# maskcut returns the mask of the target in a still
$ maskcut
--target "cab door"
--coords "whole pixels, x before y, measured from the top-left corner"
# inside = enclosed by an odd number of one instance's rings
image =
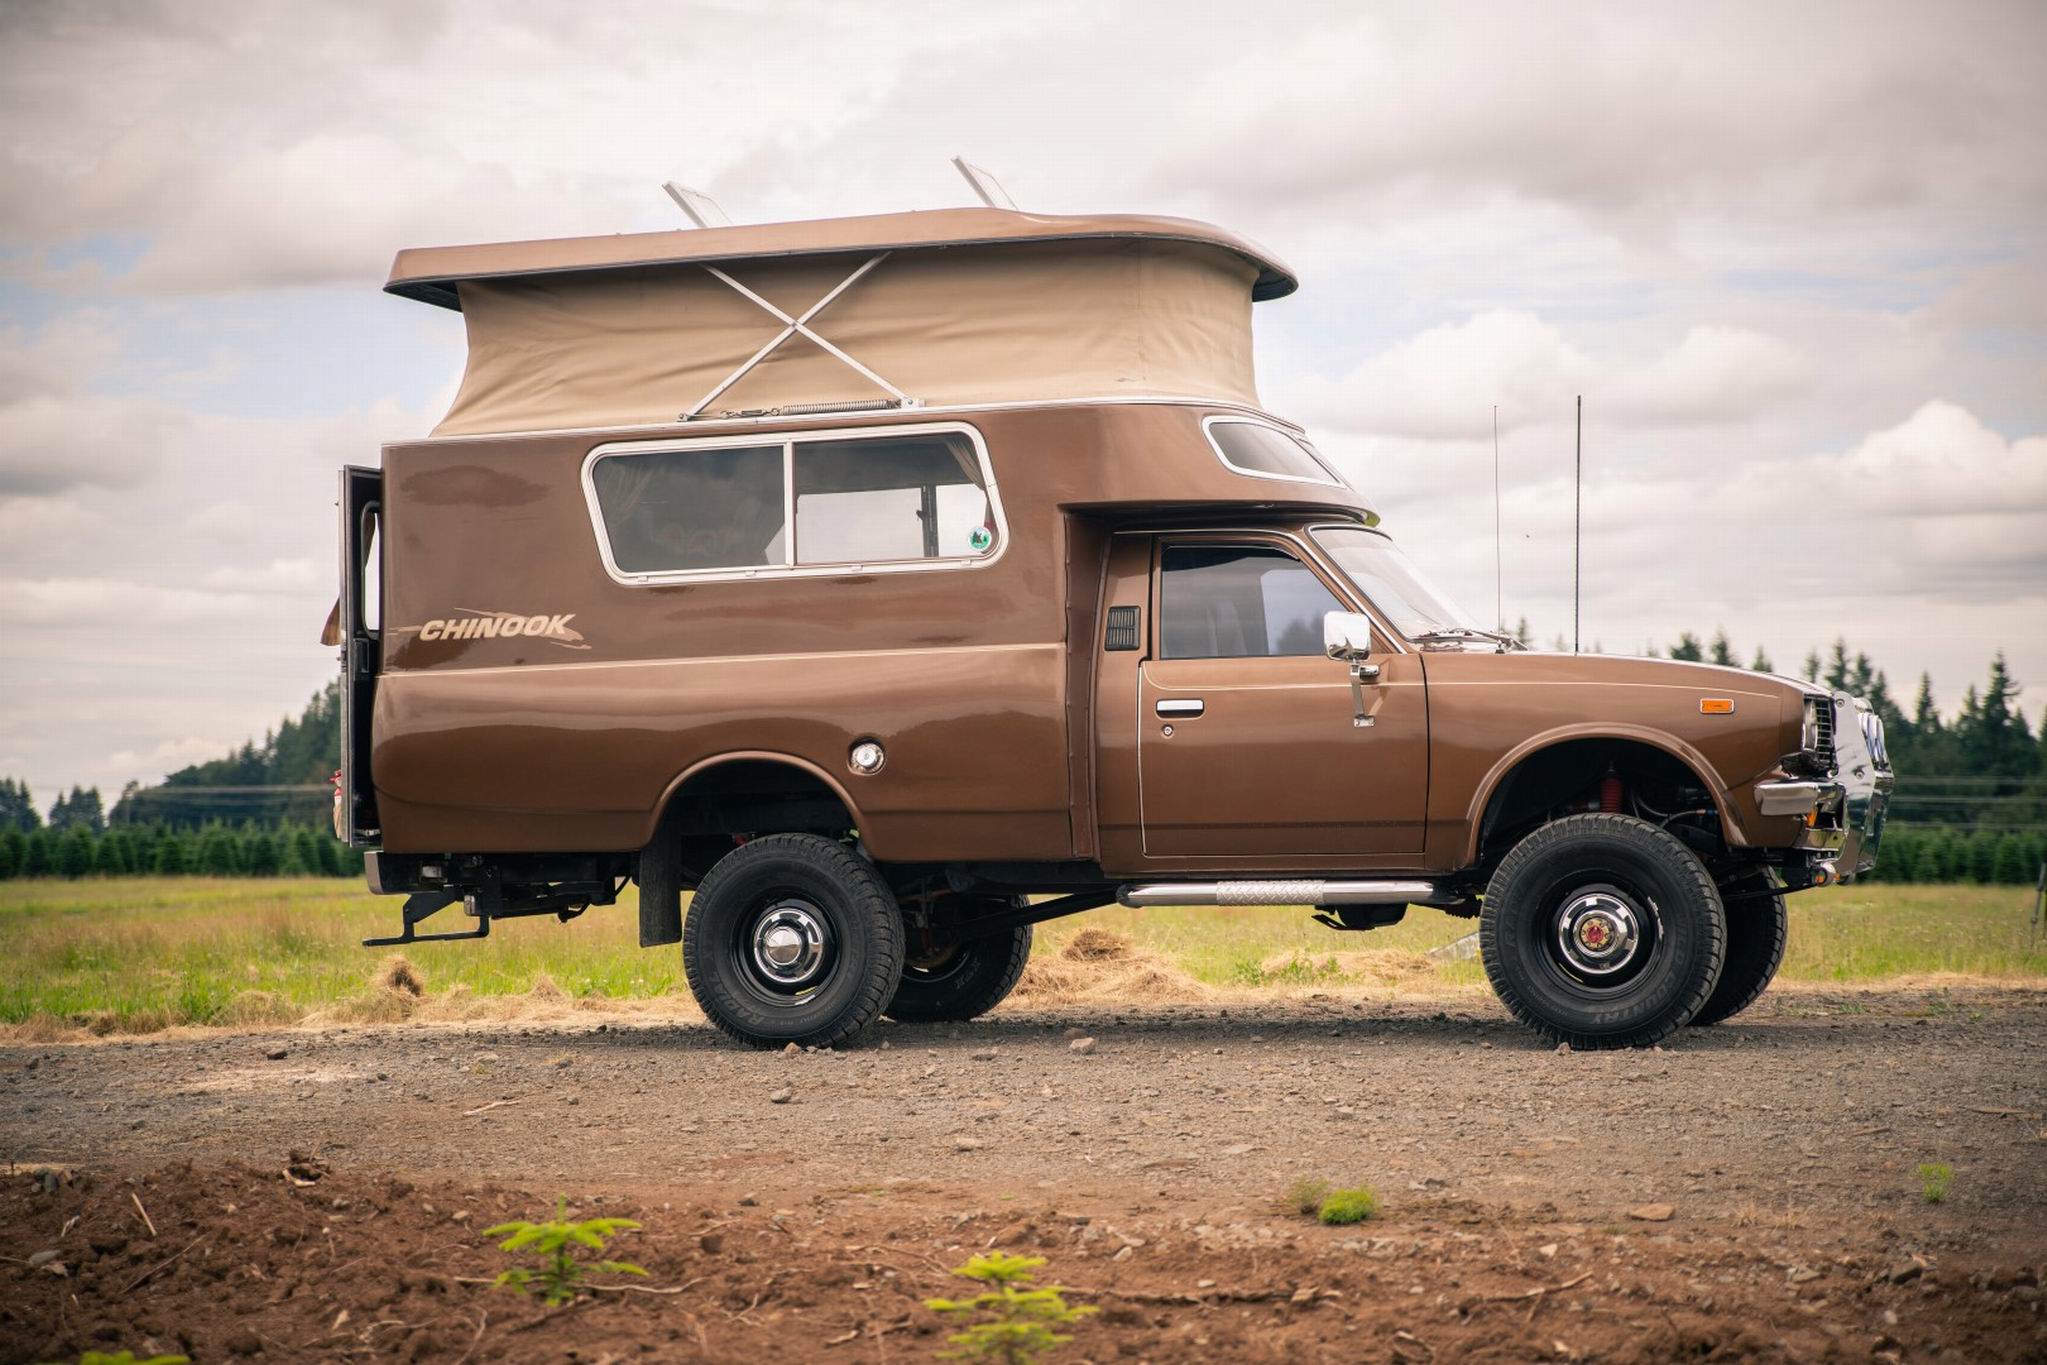
[[[1150,646],[1137,668],[1136,739],[1142,854],[1147,861],[1246,860],[1283,866],[1288,860],[1377,859],[1423,851],[1428,774],[1426,693],[1421,658],[1374,637],[1378,677],[1364,686],[1365,724],[1358,724],[1347,666],[1323,654],[1323,618],[1327,612],[1354,610],[1287,537],[1160,536],[1154,545]]]

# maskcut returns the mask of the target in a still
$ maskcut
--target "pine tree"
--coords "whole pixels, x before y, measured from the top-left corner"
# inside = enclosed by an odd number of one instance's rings
[[[1817,651],[1809,651],[1804,660],[1801,669],[1801,675],[1807,682],[1818,682],[1821,662]]]
[[[1514,632],[1515,639],[1525,648],[1532,648],[1534,642],[1532,632],[1527,618],[1523,616],[1519,620]]]
[[[1953,728],[1963,764],[1970,775],[2022,777],[2037,771],[2038,751],[2022,715],[2013,709],[2020,690],[2011,678],[2001,650],[1993,659],[1986,688],[1979,698],[1973,687],[1966,693],[1963,711]]]
[[[1759,645],[1750,666],[1752,671],[1763,673],[1774,673],[1774,666],[1763,647]]]
[[[1711,645],[1709,659],[1713,664],[1730,667],[1739,667],[1724,628],[1717,629]]]
[[[206,828],[201,836],[195,858],[197,870],[204,875],[220,877],[233,877],[242,871],[237,840],[223,825],[215,824]]]
[[[42,820],[28,783],[9,778],[0,780],[0,828],[12,828],[25,834],[41,827]]]
[[[1699,662],[1704,660],[1704,650],[1702,644],[1693,633],[1686,631],[1681,633],[1678,643],[1669,650],[1669,657],[1673,660]]]
[[[0,834],[0,880],[6,880],[18,876],[21,870],[22,838],[19,831],[9,829]]]
[[[159,875],[182,875],[192,871],[189,853],[184,836],[175,831],[168,831],[157,841],[153,870]]]
[[[244,836],[242,841],[241,860],[246,875],[257,877],[277,876],[280,861],[276,837],[266,831],[252,831]]]
[[[74,824],[64,831],[58,846],[58,871],[66,878],[76,879],[91,874],[95,861],[95,841],[91,832],[83,824]]]
[[[320,835],[311,827],[300,827],[293,836],[296,860],[303,876],[324,876],[328,870],[323,863],[320,846]]]
[[[1838,636],[1832,647],[1825,675],[1825,684],[1830,691],[1848,690],[1850,678],[1850,667],[1844,639]]]
[[[50,832],[41,828],[36,828],[26,834],[26,843],[22,864],[24,877],[45,877],[53,875],[56,869],[55,855]]]

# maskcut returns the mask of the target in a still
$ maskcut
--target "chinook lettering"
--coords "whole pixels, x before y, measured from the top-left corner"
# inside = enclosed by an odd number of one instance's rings
[[[417,632],[422,642],[438,641],[523,637],[541,639],[566,648],[589,649],[580,633],[568,628],[576,613],[529,615],[459,609],[463,614],[456,617],[428,620]]]

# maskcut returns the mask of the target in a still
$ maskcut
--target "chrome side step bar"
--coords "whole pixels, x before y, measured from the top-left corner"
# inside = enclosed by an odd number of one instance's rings
[[[1118,890],[1119,903],[1131,907],[1193,905],[1234,906],[1261,905],[1305,905],[1309,906],[1419,904],[1444,904],[1456,898],[1435,883],[1423,880],[1293,879],[1127,884]]]

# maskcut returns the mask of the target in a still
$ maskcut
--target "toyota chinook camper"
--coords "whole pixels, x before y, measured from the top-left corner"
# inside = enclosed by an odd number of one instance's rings
[[[634,882],[642,945],[681,945],[691,990],[716,1026],[751,1045],[837,1044],[876,1019],[959,1020],[990,1010],[1019,979],[1037,923],[1102,906],[1300,904],[1336,931],[1389,926],[1415,905],[1478,919],[1484,967],[1509,1011],[1578,1048],[1638,1045],[1739,1012],[1768,984],[1784,949],[1784,893],[1850,878],[1872,866],[1891,780],[1880,726],[1864,702],[1790,680],[1698,664],[1524,652],[1441,597],[1300,427],[1261,409],[1252,379],[1252,309],[1297,288],[1289,270],[1256,244],[1202,223],[1147,217],[1044,217],[993,208],[400,252],[386,290],[464,315],[470,351],[458,397],[430,438],[385,446],[380,467],[343,470],[341,644],[346,701],[337,831],[365,855],[372,891],[406,895],[397,941],[485,936],[494,920],[611,905]],[[418,923],[448,907],[474,923],[458,933],[417,933]]]

